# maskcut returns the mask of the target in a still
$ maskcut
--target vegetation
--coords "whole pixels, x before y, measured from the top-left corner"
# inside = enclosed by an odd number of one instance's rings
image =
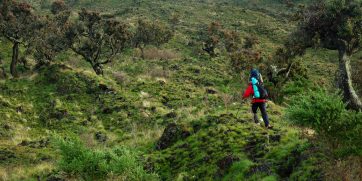
[[[57,144],[60,150],[61,158],[59,162],[59,169],[63,171],[72,175],[78,175],[86,180],[92,180],[105,178],[107,176],[112,176],[115,180],[118,176],[118,179],[127,180],[156,180],[157,178],[155,175],[147,174],[143,169],[142,165],[138,163],[137,155],[130,150],[126,148],[116,147],[111,150],[97,151],[90,150],[90,149],[85,147],[81,141],[75,138],[75,140],[70,139],[68,140],[59,139],[58,137]]]
[[[361,114],[351,111],[347,111],[341,97],[337,94],[329,94],[324,91],[315,91],[313,92],[309,92],[309,94],[296,97],[293,101],[287,112],[290,120],[301,126],[313,128],[320,135],[327,138],[334,150],[338,153],[342,152],[343,155],[355,154],[360,155],[360,149],[361,151],[359,140],[361,132],[360,129],[362,123],[361,120]]]
[[[361,29],[360,24],[362,16],[361,11],[361,2],[357,1],[351,1],[332,1],[328,3],[324,1],[311,6],[301,12],[300,17],[299,30],[292,35],[297,38],[294,43],[300,47],[294,52],[298,52],[297,55],[302,53],[307,48],[315,45],[334,50],[338,50],[339,64],[339,73],[338,77],[339,87],[344,91],[344,99],[350,108],[357,110],[361,109],[362,104],[352,85],[352,80],[350,62],[350,58],[360,47],[360,37],[362,29]]]
[[[159,22],[153,22],[146,20],[144,20],[140,19],[139,21],[138,19],[138,24],[135,35],[134,36],[133,43],[136,48],[140,48],[142,53],[142,58],[144,58],[144,50],[145,46],[150,45],[160,46],[161,45],[168,42],[172,37],[172,33],[170,29],[164,25]]]
[[[358,76],[361,72],[359,47],[361,18],[359,1],[323,1],[295,0],[291,1],[269,0],[244,0],[240,1],[222,0],[195,1],[147,0],[101,1],[85,0],[0,0],[0,180],[256,180],[361,180],[361,116],[358,96],[362,85]],[[270,97],[267,108],[273,129],[267,129],[253,123],[248,101],[242,100],[240,95],[247,86],[251,67],[259,69]]]
[[[0,29],[1,35],[7,39],[12,43],[12,59],[10,69],[11,74],[16,77],[18,77],[16,67],[18,63],[19,59],[19,48],[20,44],[24,44],[26,47],[32,40],[32,36],[33,32],[36,28],[37,24],[37,16],[32,13],[32,8],[29,4],[25,3],[21,3],[14,1],[8,1],[6,0],[1,2],[1,6],[0,7],[1,11],[0,18]]]

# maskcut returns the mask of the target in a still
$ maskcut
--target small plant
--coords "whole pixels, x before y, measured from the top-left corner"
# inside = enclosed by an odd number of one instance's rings
[[[224,105],[227,111],[234,98],[233,95],[228,94],[224,93],[226,94],[222,94],[221,97],[223,101]]]
[[[103,180],[108,177],[116,178],[123,180],[157,180],[157,175],[153,174],[149,174],[144,170],[142,165],[138,162],[137,153],[127,148],[123,147],[117,147],[112,149],[100,150],[93,150],[84,146],[84,145],[79,139],[75,138],[68,139],[56,138],[56,144],[60,151],[61,158],[58,163],[58,167],[60,170],[72,175],[78,176],[86,180],[97,180],[101,179]]]
[[[129,79],[128,75],[124,72],[114,72],[113,75],[114,78],[118,84],[123,85],[129,82]]]

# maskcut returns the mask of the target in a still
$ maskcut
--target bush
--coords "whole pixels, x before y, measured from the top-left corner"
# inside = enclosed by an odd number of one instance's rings
[[[340,130],[336,130],[335,134],[343,144],[341,145],[345,146],[337,150],[338,154],[343,156],[354,155],[362,155],[362,139],[361,141],[362,133],[362,114],[361,112],[355,113],[357,112],[348,111],[348,113],[345,118],[345,120],[342,120],[340,128],[342,128]]]
[[[229,54],[230,60],[231,60],[231,64],[235,71],[235,72],[239,72],[243,70],[249,70],[257,66],[261,63],[262,59],[261,53],[258,51],[251,49],[241,49],[243,50],[233,52]]]
[[[353,154],[362,155],[362,143],[361,139],[362,133],[362,113],[358,112],[349,111],[345,109],[345,105],[342,100],[341,96],[335,93],[329,94],[323,90],[319,90],[313,92],[293,97],[290,105],[287,111],[287,116],[291,122],[297,125],[314,129],[319,136],[325,136],[330,144],[336,149],[335,152],[343,155],[355,155]]]
[[[124,72],[114,72],[113,75],[113,77],[118,84],[123,85],[127,84],[129,81],[129,76]]]
[[[338,94],[327,94],[327,92],[322,90],[317,90],[319,91],[309,92],[306,94],[293,97],[291,101],[290,106],[287,110],[287,115],[289,119],[294,123],[301,126],[310,127],[314,129],[319,133],[333,135],[335,130],[339,130],[341,120],[346,111],[345,106],[341,98]]]
[[[61,159],[58,164],[60,170],[72,175],[78,176],[86,180],[95,180],[100,179],[105,180],[105,178],[110,176],[115,177],[122,180],[157,180],[157,176],[153,174],[149,174],[144,170],[142,165],[138,161],[136,153],[126,148],[122,147],[117,147],[113,149],[105,150],[93,150],[86,148],[82,142],[78,139],[62,139],[58,138],[56,142],[58,147],[60,151]]]

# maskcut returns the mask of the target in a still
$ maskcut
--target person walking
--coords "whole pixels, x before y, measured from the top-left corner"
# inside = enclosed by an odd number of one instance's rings
[[[252,101],[251,107],[252,107],[253,118],[256,124],[260,124],[257,113],[259,108],[261,112],[264,123],[266,128],[271,129],[274,127],[270,125],[268,116],[266,108],[267,97],[267,93],[263,86],[263,80],[261,75],[258,70],[254,69],[252,69],[250,75],[249,81],[250,81],[248,86],[243,95],[243,99],[247,99],[249,97],[253,96]]]

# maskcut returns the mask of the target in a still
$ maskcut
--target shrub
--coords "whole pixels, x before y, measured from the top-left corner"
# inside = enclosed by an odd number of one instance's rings
[[[336,136],[338,137],[343,146],[339,149],[337,151],[338,154],[343,156],[354,155],[362,155],[362,139],[361,141],[362,133],[362,113],[360,112],[356,112],[348,111],[348,114],[346,114],[345,119],[341,121],[340,129],[335,131]]]
[[[249,70],[254,67],[260,64],[262,60],[261,53],[257,51],[250,49],[241,49],[243,50],[233,52],[229,54],[231,60],[231,64],[235,71],[235,72],[239,72],[243,70]]]
[[[86,180],[93,180],[104,179],[110,176],[115,177],[122,180],[157,180],[157,176],[153,174],[149,174],[144,170],[142,165],[138,162],[137,155],[135,152],[124,147],[117,147],[112,149],[100,150],[93,150],[86,147],[84,145],[80,140],[75,138],[69,139],[63,139],[57,138],[56,144],[60,151],[61,159],[58,164],[60,170],[72,175],[78,176]]]
[[[164,67],[158,66],[153,66],[155,67],[150,67],[148,71],[148,75],[153,78],[157,78],[158,76],[158,78],[162,77],[165,78],[169,78],[170,74],[170,72],[166,69]]]
[[[302,76],[297,76],[293,78],[293,81],[289,81],[283,84],[279,84],[275,85],[270,82],[266,82],[266,87],[268,88],[270,97],[274,102],[282,104],[283,103],[288,103],[289,99],[294,96],[298,95],[302,93],[306,90],[310,90],[311,91],[316,90],[319,88],[315,88],[315,84],[308,79]]]
[[[333,135],[335,130],[338,130],[341,120],[345,114],[345,105],[341,98],[338,94],[327,94],[327,92],[323,90],[319,90],[317,91],[309,92],[305,94],[293,97],[291,101],[290,106],[287,110],[287,115],[291,121],[300,126],[310,127],[314,129],[319,133],[328,134]]]
[[[287,111],[287,116],[294,124],[305,127],[309,127],[313,129],[321,136],[325,136],[326,140],[333,146],[335,152],[342,156],[353,155],[362,155],[362,143],[361,139],[362,133],[362,113],[360,112],[349,111],[345,109],[346,105],[344,104],[340,95],[335,93],[329,94],[323,90],[313,91],[306,94],[296,96],[292,98],[291,103]]]
[[[127,84],[129,82],[129,78],[127,74],[124,72],[114,72],[113,74],[113,78],[115,79],[118,84],[123,85]]]

